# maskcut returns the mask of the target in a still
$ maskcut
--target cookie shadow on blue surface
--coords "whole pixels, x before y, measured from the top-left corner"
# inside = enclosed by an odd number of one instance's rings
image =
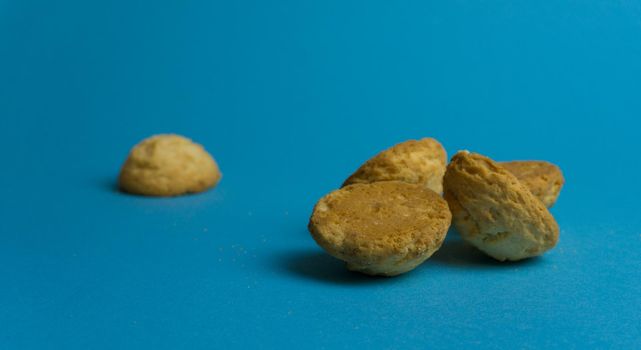
[[[134,198],[137,198],[147,200],[165,200],[169,201],[174,200],[192,200],[197,197],[201,199],[209,195],[209,198],[221,198],[220,191],[215,188],[211,188],[205,191],[199,192],[192,192],[174,196],[153,196],[129,192],[121,189],[118,183],[118,177],[105,177],[94,182],[96,188],[108,193]],[[217,193],[212,196],[211,193]]]
[[[458,267],[495,268],[512,268],[516,266],[525,266],[534,265],[539,262],[539,258],[532,258],[514,262],[510,261],[501,262],[490,257],[471,245],[465,242],[455,230],[450,229],[446,239],[441,247],[430,259],[430,261],[446,265]]]
[[[114,177],[104,177],[106,178],[99,179],[96,183],[97,187],[102,189],[105,191],[118,194],[123,194],[119,187],[118,180],[118,179]]]
[[[384,277],[370,276],[347,270],[345,263],[321,251],[309,249],[290,252],[278,257],[277,262],[278,267],[282,269],[286,272],[296,276],[321,282],[333,284],[354,285],[380,283],[401,278],[403,277]]]

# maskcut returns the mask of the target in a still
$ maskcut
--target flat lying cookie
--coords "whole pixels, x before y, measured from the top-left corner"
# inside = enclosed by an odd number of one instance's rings
[[[451,215],[446,202],[437,193],[422,186],[395,181],[385,181],[368,184],[354,184],[332,192],[320,199],[313,211],[308,228],[316,242],[331,255],[346,262],[348,269],[372,275],[394,276],[411,270],[427,259],[441,246],[451,222]]]
[[[446,166],[447,158],[446,151],[438,141],[432,138],[423,138],[423,139],[406,141],[381,152],[366,162],[344,182],[343,186],[358,183],[368,183],[393,180],[422,185],[438,193],[442,193],[442,181]]]
[[[193,142],[189,139],[178,135],[163,134],[150,137],[137,144],[131,151],[121,170],[119,178],[119,186],[121,190],[131,193],[152,196],[172,196],[203,191],[216,185],[222,176],[216,163],[209,153],[200,145]]]
[[[558,239],[559,231],[557,223],[542,202],[532,194],[529,189],[507,170],[485,156],[464,151],[456,154],[448,166],[444,179],[444,194],[452,213],[454,226],[464,239],[487,254],[498,260],[517,260],[540,255],[555,246]]]
[[[564,178],[559,167],[551,163],[543,161],[512,161],[508,162],[500,162],[499,165],[505,168],[517,177],[522,183],[528,187],[533,194],[543,202],[545,206],[549,208],[553,206],[557,199],[564,183]]]

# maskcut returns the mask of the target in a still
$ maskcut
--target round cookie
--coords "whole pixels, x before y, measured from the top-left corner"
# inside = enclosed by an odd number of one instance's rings
[[[500,162],[499,165],[505,168],[514,175],[538,198],[543,202],[545,206],[549,208],[553,206],[557,199],[564,182],[564,178],[559,167],[551,163],[543,161],[512,161],[508,162]]]
[[[393,180],[422,185],[438,193],[442,193],[442,180],[445,172],[447,159],[446,151],[438,141],[432,138],[424,138],[420,140],[409,140],[398,144],[377,154],[366,162],[344,182],[343,186],[358,183],[368,183]]]
[[[527,187],[508,171],[487,157],[463,151],[456,154],[448,166],[444,179],[444,195],[452,212],[452,220],[455,227],[464,239],[482,251],[498,260],[517,260],[537,256],[554,247],[558,240],[559,230],[557,223],[542,202],[531,193]]]
[[[119,178],[119,186],[121,190],[131,193],[152,196],[172,196],[203,191],[216,185],[222,176],[216,163],[210,154],[200,145],[193,142],[189,139],[178,135],[164,134],[153,136],[144,140],[135,146],[131,151],[121,170]]]
[[[446,202],[437,193],[422,186],[396,181],[387,181],[368,184],[354,184],[332,192],[320,199],[314,208],[309,224],[309,230],[315,241],[331,255],[346,262],[348,269],[372,275],[394,276],[410,271],[427,259],[441,246],[451,222],[451,215]]]

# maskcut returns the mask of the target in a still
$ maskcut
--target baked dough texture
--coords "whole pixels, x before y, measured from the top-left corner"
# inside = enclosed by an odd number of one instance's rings
[[[221,173],[214,159],[202,146],[182,136],[170,134],[162,134],[150,137],[137,144],[131,151],[121,170],[119,178],[119,186],[121,190],[131,193],[152,196],[174,196],[183,194],[200,192],[216,185],[222,177]]]
[[[368,184],[354,184],[332,192],[320,199],[314,208],[308,228],[315,241],[331,255],[346,262],[348,269],[372,275],[395,276],[411,270],[426,260],[441,246],[451,222],[451,214],[445,201],[441,196],[423,186],[396,181],[385,181]]]
[[[444,195],[452,212],[452,220],[455,227],[464,239],[490,256],[500,261],[509,260],[515,261],[540,255],[554,247],[558,240],[559,230],[557,223],[542,202],[523,184],[515,176],[492,160],[482,155],[462,151],[455,155],[448,166],[444,179]]]
[[[564,182],[564,177],[559,167],[551,163],[544,161],[512,161],[508,162],[501,162],[498,164],[505,168],[514,175],[538,198],[543,202],[545,206],[549,208],[554,205],[558,197]]]
[[[438,193],[442,193],[442,183],[447,161],[446,151],[438,141],[432,138],[424,138],[420,140],[410,140],[403,142],[381,152],[366,162],[344,182],[343,186],[358,183],[368,183],[393,180],[422,185]]]

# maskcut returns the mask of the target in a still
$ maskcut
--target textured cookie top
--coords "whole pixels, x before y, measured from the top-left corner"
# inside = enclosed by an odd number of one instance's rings
[[[127,192],[146,195],[159,196],[170,196],[193,192],[199,192],[215,185],[221,179],[221,174],[216,163],[209,153],[200,145],[193,142],[189,139],[178,135],[164,134],[150,137],[137,144],[131,151],[121,170],[119,181],[120,188]]]
[[[388,258],[392,255],[412,258],[441,244],[451,220],[451,216],[446,202],[436,193],[422,186],[395,181],[387,181],[368,184],[357,184],[348,186],[330,193],[321,199],[316,205],[310,220],[309,229],[316,241],[333,256],[346,261],[361,264],[375,263]]]
[[[490,255],[500,260],[508,259],[515,260],[538,255],[554,246],[558,239],[559,229],[557,223],[545,207],[517,178],[504,168],[485,156],[464,151],[456,154],[449,164],[444,180],[445,197],[451,208],[456,228],[464,238]]]
[[[559,167],[551,163],[543,161],[511,161],[498,163],[503,167],[513,174],[537,197],[548,207],[551,207],[555,202],[564,183],[564,178]]]
[[[366,162],[344,182],[343,186],[358,183],[366,183],[395,180],[422,185],[438,193],[442,193],[442,180],[445,170],[447,159],[446,151],[438,141],[432,138],[424,138],[420,140],[411,140],[403,142],[381,152]]]

